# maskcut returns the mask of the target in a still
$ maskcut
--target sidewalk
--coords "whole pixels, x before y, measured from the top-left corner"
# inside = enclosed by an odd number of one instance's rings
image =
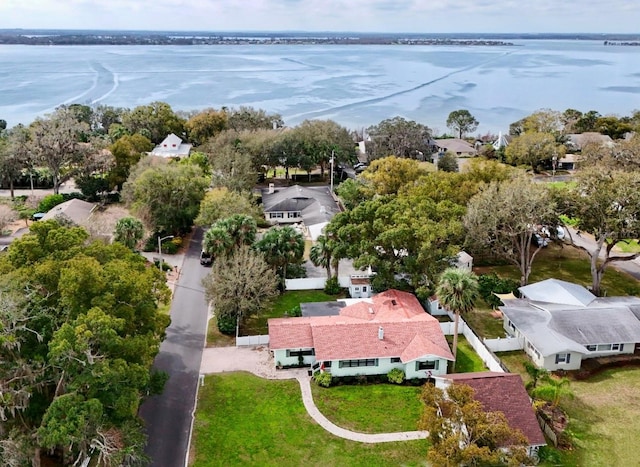
[[[266,379],[296,379],[300,385],[303,403],[308,413],[322,428],[336,436],[353,441],[365,443],[377,443],[403,441],[427,438],[428,432],[420,431],[368,434],[351,431],[339,427],[326,418],[318,409],[313,400],[309,377],[306,369],[276,370],[273,363],[272,358],[267,348],[262,347],[230,347],[208,348],[204,349],[200,372],[206,374],[240,371],[246,371]]]

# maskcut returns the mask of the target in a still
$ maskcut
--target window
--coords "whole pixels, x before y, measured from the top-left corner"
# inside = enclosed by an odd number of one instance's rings
[[[537,350],[531,343],[527,341],[527,348],[531,350],[536,356],[539,360],[541,358],[540,354]]]
[[[558,353],[560,354],[556,354],[555,363],[557,364],[562,363],[566,363],[566,364],[570,363],[570,353]]]
[[[595,345],[587,345],[586,348],[588,351],[595,351],[597,350],[597,346]]]
[[[288,212],[287,215],[288,218],[296,218],[300,217],[300,212]]]
[[[601,352],[604,351],[610,351],[611,349],[611,344],[601,344],[597,346],[597,350]]]
[[[359,367],[368,366],[378,366],[378,359],[360,359],[356,360],[343,360],[339,361],[339,368]]]
[[[362,292],[367,292],[367,287],[365,286],[362,287]]]
[[[324,367],[327,368],[331,368],[332,362],[333,361],[325,361],[324,363]]]
[[[309,349],[307,350],[287,350],[286,352],[286,356],[289,357],[308,356],[315,355],[315,350],[313,349]]]
[[[281,212],[274,212],[270,213],[270,219],[277,218],[283,218],[283,213]]]
[[[624,344],[612,344],[611,349],[613,351],[623,351],[624,347]]]
[[[391,359],[391,363],[400,363],[401,359],[398,357],[392,357]]]
[[[515,329],[516,329],[514,324],[513,324],[511,320],[508,320],[508,326],[510,329],[515,331]]]
[[[437,360],[433,361],[427,361],[423,362],[417,361],[416,364],[416,371],[423,370],[438,370],[439,366],[439,362],[440,361]]]
[[[360,287],[358,286],[354,286],[354,289],[357,293],[360,289]]]

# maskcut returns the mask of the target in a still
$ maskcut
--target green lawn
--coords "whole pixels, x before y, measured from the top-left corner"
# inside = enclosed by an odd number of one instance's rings
[[[194,428],[193,449],[193,466],[290,466],[311,465],[334,466],[385,466],[389,465],[424,466],[428,445],[426,440],[391,443],[367,444],[354,442],[335,437],[324,430],[309,417],[302,404],[299,385],[296,381],[281,381],[265,380],[246,373],[229,373],[205,377],[205,386],[200,388]]]
[[[628,240],[630,241],[623,242],[619,242],[616,244],[616,248],[617,248],[621,251],[627,253],[635,253],[640,252],[640,245],[637,240]]]
[[[322,388],[312,383],[312,391],[315,403],[321,412],[336,425],[350,430],[367,433],[379,433],[418,430],[417,424],[421,414],[421,403],[419,399],[421,388],[413,386],[403,386],[392,384],[346,385]]]
[[[268,319],[282,317],[288,312],[301,303],[311,302],[334,301],[339,297],[326,294],[321,290],[302,290],[298,291],[287,291],[277,297],[271,306],[258,315],[251,318],[244,323],[240,330],[240,335],[263,335],[268,333],[268,327],[267,323]]]
[[[544,465],[588,466],[637,465],[637,454],[634,441],[640,438],[640,391],[640,368],[617,368],[608,370],[587,380],[571,382],[571,389],[574,394],[574,399],[565,399],[561,403],[569,418],[569,431],[573,434],[575,449],[567,452],[556,451],[560,462],[543,464]],[[498,356],[512,372],[521,374],[525,382],[529,380],[523,365],[528,358],[520,351],[498,353]]]
[[[555,278],[580,284],[588,287],[592,283],[590,271],[590,264],[585,253],[574,248],[566,246],[562,248],[554,245],[550,245],[542,250],[535,259],[532,267],[532,271],[528,283],[532,283],[551,278]],[[628,274],[616,270],[609,265],[602,279],[602,287],[608,296],[635,295],[640,287],[640,283]],[[495,271],[499,276],[519,281],[520,273],[514,266],[507,265],[480,267],[473,269],[477,274],[488,273]]]
[[[479,299],[474,310],[464,315],[463,318],[479,337],[489,338],[488,339],[501,337],[501,338],[505,337],[505,333],[502,318],[497,318],[491,315],[492,310],[483,300]]]
[[[483,372],[487,370],[483,362],[463,335],[459,334],[458,338],[457,353],[457,358],[456,362],[455,373]],[[447,339],[451,345],[453,338],[452,336],[447,336]]]

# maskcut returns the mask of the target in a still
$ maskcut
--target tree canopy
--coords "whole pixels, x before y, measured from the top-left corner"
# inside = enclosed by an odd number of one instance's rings
[[[126,458],[144,460],[144,436],[136,413],[143,398],[160,390],[165,377],[152,371],[151,367],[169,321],[168,317],[158,312],[158,305],[170,299],[164,276],[156,268],[148,267],[144,259],[118,243],[107,245],[99,242],[86,244],[87,233],[79,227],[66,228],[52,220],[32,224],[30,233],[14,241],[9,254],[0,258],[0,269],[3,273],[0,283],[0,383],[4,403],[0,406],[4,436],[11,443],[0,446],[0,455],[7,465],[14,465],[16,451],[37,456],[51,450],[61,453],[65,463],[82,462],[89,459],[111,461]],[[105,450],[105,438],[118,438],[119,442]],[[19,446],[16,450],[4,450],[8,445]]]
[[[430,143],[431,135],[431,130],[425,125],[412,121],[408,121],[401,117],[396,117],[383,121],[366,129],[371,140],[372,146],[370,153],[373,159],[390,156],[406,158],[419,158],[421,154],[426,155],[431,153],[431,147]]]
[[[479,123],[468,110],[463,109],[452,111],[449,115],[446,122],[447,127],[455,131],[456,131],[458,138],[463,138],[463,136],[476,130]]]
[[[503,413],[485,411],[481,403],[474,399],[474,390],[467,385],[454,383],[444,391],[431,384],[425,384],[420,398],[424,404],[421,427],[428,432],[431,444],[428,454],[429,464],[445,467],[472,466],[531,465],[532,461],[527,455],[527,440],[521,431],[512,429]]]
[[[519,268],[521,276],[520,283],[526,286],[534,260],[543,245],[532,246],[532,240],[535,234],[547,236],[542,228],[547,227],[550,236],[559,224],[557,209],[548,189],[544,185],[534,183],[527,179],[521,177],[506,182],[492,183],[470,200],[464,222],[467,233],[467,242],[472,245],[479,245],[496,255],[511,262]]]

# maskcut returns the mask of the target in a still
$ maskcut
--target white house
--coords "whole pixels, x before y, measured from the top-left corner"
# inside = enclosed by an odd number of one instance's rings
[[[524,349],[536,366],[550,370],[578,370],[583,359],[624,354],[633,354],[640,339],[640,298],[631,296],[617,297],[596,297],[583,286],[555,279],[549,279],[544,281],[518,288],[523,298],[501,298],[504,304],[500,309],[503,313],[504,327],[508,334],[524,339]]]
[[[60,218],[64,219],[76,225],[81,226],[86,223],[98,205],[78,199],[74,198],[57,205],[48,211],[45,215],[40,218],[41,221]]]
[[[314,371],[328,371],[334,376],[376,375],[385,374],[395,367],[403,370],[407,378],[426,378],[447,373],[447,364],[453,357],[437,319],[426,313],[414,295],[396,290],[389,290],[364,301],[342,307],[337,315],[270,319],[268,323],[269,329],[269,346],[277,366],[296,365],[302,363],[313,366]]]
[[[192,145],[187,143],[183,143],[183,140],[171,132],[159,145],[158,145],[149,153],[150,155],[168,158],[173,157],[181,158],[182,157],[188,157],[192,148]]]

